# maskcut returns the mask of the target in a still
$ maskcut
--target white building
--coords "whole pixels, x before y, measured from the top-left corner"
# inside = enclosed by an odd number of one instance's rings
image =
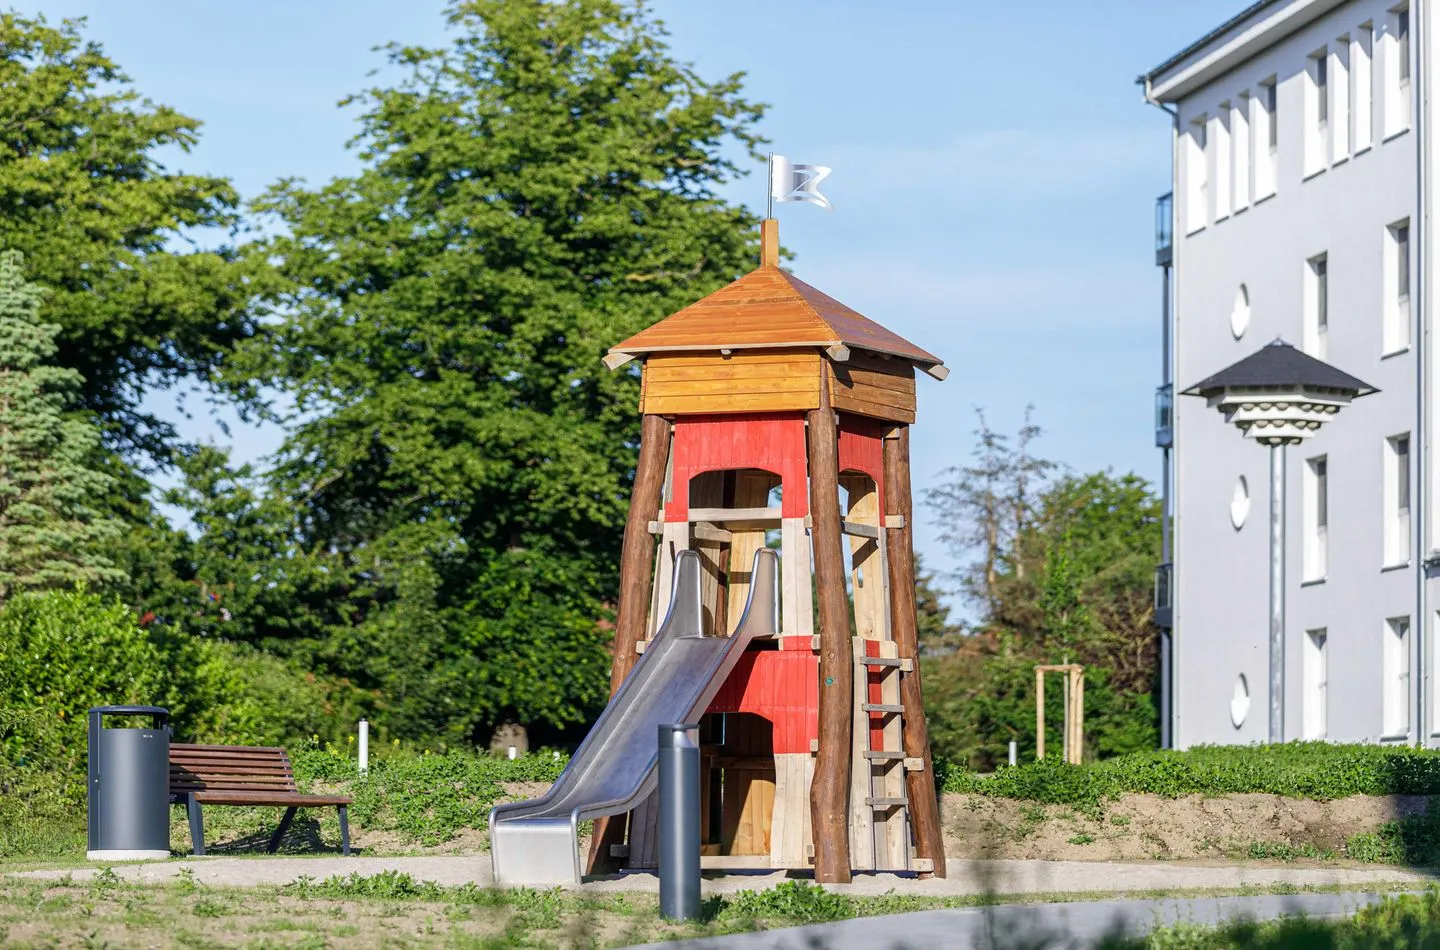
[[[1377,388],[1303,444],[1288,448],[1285,588],[1284,739],[1440,743],[1440,628],[1438,467],[1429,456],[1437,416],[1436,348],[1431,339],[1434,198],[1440,179],[1429,94],[1440,0],[1262,0],[1140,78],[1147,98],[1173,116],[1173,219],[1162,198],[1156,256],[1165,276],[1165,374],[1158,400],[1157,441],[1165,450],[1169,561],[1157,579],[1157,605],[1169,657],[1167,734],[1175,746],[1266,741],[1268,702],[1268,454],[1196,398],[1170,397],[1280,336]]]

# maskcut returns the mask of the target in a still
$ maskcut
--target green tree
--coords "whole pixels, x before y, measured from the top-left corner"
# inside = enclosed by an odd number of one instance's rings
[[[258,205],[284,222],[285,232],[257,249],[290,283],[271,303],[285,319],[261,359],[265,375],[291,392],[300,411],[276,476],[277,491],[301,504],[298,545],[335,553],[344,563],[348,617],[317,653],[334,671],[382,694],[399,733],[473,739],[501,719],[559,725],[582,722],[605,698],[608,657],[601,622],[616,587],[619,541],[636,456],[638,382],[634,371],[612,374],[599,361],[608,346],[733,279],[754,264],[754,217],[721,201],[716,189],[739,173],[735,155],[755,154],[760,107],[742,98],[739,75],[709,83],[671,57],[662,28],[637,7],[610,0],[472,0],[448,8],[455,39],[443,49],[388,48],[399,82],[359,94],[361,172],[313,190],[283,182]]]
[[[198,140],[199,121],[139,97],[124,73],[97,44],[81,37],[83,21],[65,20],[59,25],[0,11],[0,246],[24,252],[30,276],[48,289],[43,318],[59,326],[57,363],[82,373],[84,405],[101,420],[112,445],[162,454],[175,439],[172,429],[140,408],[146,390],[192,380],[218,385],[231,346],[255,333],[256,324],[246,311],[250,292],[233,249],[197,250],[194,234],[224,236],[237,228],[237,194],[225,179],[170,171],[155,158],[159,148],[190,149]],[[232,391],[250,394],[246,380],[236,378]]]
[[[924,682],[937,752],[981,769],[1004,761],[1008,741],[1015,740],[1026,757],[1034,752],[1034,666],[1070,660],[1086,666],[1086,754],[1111,755],[1154,747],[1158,737],[1156,634],[1151,599],[1151,578],[1160,543],[1160,505],[1147,483],[1136,476],[1104,472],[1044,479],[1054,466],[1031,455],[1027,443],[1040,432],[1027,421],[1017,443],[1026,449],[1010,453],[1007,441],[982,423],[976,465],[956,471],[956,479],[928,496],[957,552],[970,558],[966,591],[983,610],[975,636],[965,637],[954,652],[928,659]],[[1058,749],[1062,711],[1058,681],[1047,692],[1048,746]]]
[[[121,576],[101,548],[120,531],[118,522],[94,508],[110,489],[110,477],[92,466],[99,444],[99,431],[81,416],[68,412],[83,382],[75,370],[48,365],[56,351],[57,326],[40,321],[41,289],[25,280],[19,251],[0,251],[0,600],[20,590],[83,582],[113,580]]]

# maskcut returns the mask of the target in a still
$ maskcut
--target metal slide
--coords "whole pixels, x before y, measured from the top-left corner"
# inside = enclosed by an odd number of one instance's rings
[[[638,806],[656,789],[657,726],[668,723],[693,722],[705,712],[753,637],[777,633],[777,554],[769,549],[756,552],[747,606],[733,636],[705,637],[702,632],[701,567],[697,553],[683,550],[676,557],[672,595],[666,618],[643,654],[552,788],[542,798],[496,806],[490,813],[490,847],[497,884],[566,884],[582,880],[577,827],[581,821],[624,813]]]

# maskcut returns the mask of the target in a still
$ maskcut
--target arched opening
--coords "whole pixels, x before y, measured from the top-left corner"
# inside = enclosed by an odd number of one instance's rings
[[[692,477],[686,489],[691,516],[686,546],[700,554],[703,571],[702,588],[706,636],[729,636],[741,620],[749,597],[755,552],[769,544],[772,529],[778,539],[780,520],[781,475],[757,468],[704,471]]]

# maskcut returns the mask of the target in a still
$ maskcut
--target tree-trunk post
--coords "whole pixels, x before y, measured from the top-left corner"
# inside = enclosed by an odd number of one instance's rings
[[[617,692],[639,658],[635,648],[646,632],[652,591],[653,567],[656,545],[649,526],[658,516],[670,449],[671,423],[661,416],[647,414],[642,417],[640,451],[622,545],[620,579],[610,691],[611,697]],[[626,822],[625,814],[595,820],[586,872],[590,874],[610,873],[619,869],[619,862],[611,856],[611,845],[623,844]]]
[[[913,660],[912,670],[901,673],[902,739],[906,757],[923,759],[923,770],[907,772],[907,794],[917,857],[931,860],[935,877],[947,876],[935,781],[922,696],[917,627],[916,586],[913,546],[913,504],[911,494],[908,426],[902,426],[883,442],[884,487],[892,635],[900,657]]]
[[[851,879],[848,795],[852,769],[851,742],[854,662],[846,594],[838,488],[838,438],[836,417],[823,386],[820,407],[807,413],[808,461],[815,579],[817,588],[820,630],[818,734],[818,749],[810,794],[815,857],[814,874],[818,883],[848,883]]]

